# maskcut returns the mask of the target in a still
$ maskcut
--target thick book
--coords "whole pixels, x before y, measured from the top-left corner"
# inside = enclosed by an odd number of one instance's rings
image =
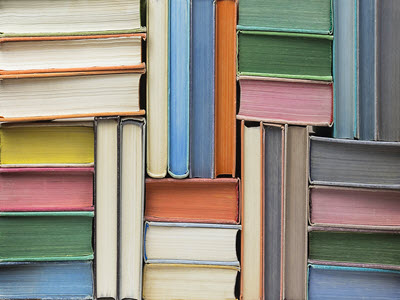
[[[0,75],[0,92],[2,96],[0,100],[1,112],[0,121],[50,120],[60,118],[118,115],[139,115],[144,113],[139,106],[139,91],[141,74],[145,72],[144,65],[139,65],[137,69],[122,70],[61,72],[51,73],[36,73]]]
[[[20,37],[0,38],[0,74],[54,72],[87,70],[113,70],[135,68],[142,64],[142,41],[147,36],[144,34],[125,34],[121,35],[100,35],[78,36],[56,36],[34,37]]]
[[[384,1],[369,0],[365,1],[360,1],[358,11],[358,38],[359,80],[358,115],[359,135],[360,139],[390,141],[400,141],[400,120],[398,112],[400,108],[399,102],[395,99],[399,98],[400,90],[396,83],[398,82],[399,78],[397,66],[395,62],[399,60],[399,55],[396,50],[400,45],[400,39],[397,34],[392,30],[399,25],[398,13],[400,6],[398,1]]]
[[[118,155],[119,149],[118,138],[119,118],[108,118],[104,117],[95,119],[95,146],[96,150],[95,163],[95,207],[96,211],[95,228],[95,237],[96,293],[97,298],[110,298],[117,299],[117,273],[118,263],[117,259],[118,253],[118,201],[119,193],[118,180],[119,166]]]
[[[310,33],[329,34],[332,32],[332,23],[331,0],[317,0],[307,1],[287,0],[283,1],[277,0],[248,0],[239,2],[239,16],[238,29],[273,31],[296,32]]]
[[[235,178],[236,166],[236,69],[236,54],[237,44],[236,40],[237,4],[237,0],[216,0],[215,54],[215,146],[215,171],[214,175],[229,175]]]
[[[0,263],[0,294],[2,299],[64,299],[68,300],[73,299],[93,299],[93,274],[92,270],[93,266],[91,261],[61,261],[59,262],[4,262]]]
[[[260,76],[284,78],[317,80],[332,81],[332,43],[333,37],[329,35],[306,34],[300,33],[269,32],[265,31],[247,31],[243,30],[238,32],[238,75]]]
[[[235,292],[236,279],[239,268],[234,266],[197,265],[177,264],[146,264],[144,268],[143,299],[148,300],[155,300],[194,299],[199,300],[220,299],[233,300],[237,299]]]
[[[169,93],[168,98],[168,171],[171,176],[177,178],[186,178],[189,174],[189,128],[190,84],[190,71],[191,57],[190,53],[191,17],[191,0],[183,1],[169,1],[169,39],[168,58],[169,62],[168,75],[168,89]]]
[[[317,265],[310,265],[308,272],[308,300],[315,300],[348,299],[356,299],[373,300],[380,299],[385,300],[400,299],[400,272],[378,269],[364,268],[344,267]]]
[[[40,167],[59,166],[63,167],[68,166],[92,166],[94,162],[94,139],[93,122],[77,122],[69,121],[67,122],[19,123],[15,124],[2,123],[0,126],[0,143],[1,147],[0,158],[0,167]]]
[[[332,82],[290,79],[279,79],[268,77],[244,76],[239,76],[240,92],[240,109],[237,118],[247,120],[306,125],[311,125],[328,126],[332,124],[333,118],[333,91]]]
[[[159,178],[164,178],[167,172],[168,142],[168,81],[168,20],[169,0],[147,0],[147,7],[147,68],[147,104],[146,108],[147,116],[147,173],[150,177]]]
[[[0,212],[0,236],[1,241],[0,246],[0,261],[4,262],[13,261],[51,261],[74,260],[88,260],[93,259],[92,238],[92,225],[94,214],[92,210],[85,212]]]
[[[400,228],[400,191],[393,190],[373,189],[351,188],[328,186],[311,186],[310,191],[310,223],[314,225],[323,225],[347,227],[377,227],[381,226],[390,227],[396,227]]]
[[[360,1],[352,0],[333,0],[334,18],[334,60],[333,65],[335,102],[334,129],[334,136],[337,138],[344,138],[353,139],[356,135],[356,122],[357,76],[357,53],[356,49],[357,29],[357,3]]]
[[[313,263],[335,264],[349,266],[366,266],[389,269],[400,269],[399,257],[400,253],[400,231],[386,230],[358,229],[321,226],[311,226],[309,229],[309,261]]]
[[[191,89],[190,122],[190,178],[214,178],[214,122],[215,91],[214,87],[215,77],[215,0],[192,0],[192,7],[191,46]]]
[[[400,143],[390,142],[380,142],[339,139],[310,136],[310,180],[312,184],[361,187],[398,189],[400,186],[399,182],[400,174]]]
[[[3,0],[1,10],[2,17],[0,23],[0,32],[9,35],[23,35],[28,36],[50,34],[76,33],[81,35],[93,32],[132,32],[136,30],[140,30],[140,0],[131,1],[127,0],[112,2],[105,0],[97,0],[93,1],[77,0],[58,1],[44,0],[37,1],[23,0],[18,1],[8,0]]]
[[[144,256],[146,263],[168,263],[220,265],[224,265],[239,266],[239,263],[236,251],[236,239],[241,226],[237,225],[211,224],[188,223],[146,222],[144,233]]]
[[[143,231],[143,220],[145,181],[145,120],[141,119],[123,118],[120,123],[120,134],[119,175],[120,180],[119,185],[120,192],[119,199],[119,269],[118,273],[119,287],[119,299],[140,299],[142,292]]]
[[[93,210],[93,167],[87,168],[0,168],[0,211],[78,211]]]
[[[231,224],[237,224],[240,222],[239,217],[239,183],[238,179],[226,178],[218,179],[188,179],[184,180],[168,179],[146,179],[146,194],[145,219],[149,221],[174,222],[218,223]]]

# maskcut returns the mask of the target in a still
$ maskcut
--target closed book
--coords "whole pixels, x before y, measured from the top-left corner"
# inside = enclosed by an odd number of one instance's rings
[[[120,180],[119,185],[120,192],[119,199],[119,269],[119,299],[140,299],[142,292],[143,231],[143,222],[145,175],[145,135],[146,125],[144,119],[121,118],[120,127],[120,134],[119,175]]]
[[[82,35],[89,33],[108,32],[131,32],[136,30],[140,30],[140,0],[129,1],[125,0],[111,3],[105,0],[86,1],[82,0],[75,1],[69,0],[56,3],[50,0],[42,0],[33,2],[29,0],[18,1],[6,0],[2,2],[2,17],[0,23],[0,32],[9,35],[24,35],[26,36],[51,34],[75,33]]]
[[[69,72],[64,71],[53,73],[48,69],[44,73],[12,74],[0,75],[0,92],[2,96],[0,100],[0,106],[2,107],[0,121],[50,120],[60,118],[117,115],[139,115],[145,113],[139,109],[139,90],[141,74],[145,72],[143,64],[134,69],[122,70],[77,71]]]
[[[400,227],[400,192],[394,190],[372,189],[349,188],[329,186],[311,186],[310,191],[310,223],[314,225],[324,225],[346,227],[377,227],[384,226],[385,228],[392,227]]]
[[[319,0],[307,1],[287,0],[283,1],[275,0],[247,0],[239,3],[239,16],[238,29],[274,31],[297,32],[311,33],[330,34],[332,31],[332,23],[331,0]]]
[[[0,168],[0,211],[58,211],[93,210],[93,168]]]
[[[238,179],[224,178],[219,179],[188,179],[184,180],[168,179],[146,179],[146,194],[145,219],[149,221],[174,222],[218,223],[225,224],[239,224],[239,183]]]
[[[93,299],[93,274],[92,270],[93,266],[91,261],[62,261],[58,262],[12,262],[0,263],[0,297],[4,299]]]
[[[237,225],[211,224],[187,223],[146,222],[144,234],[145,243],[144,246],[145,251],[144,256],[146,263],[172,263],[208,265],[224,265],[239,266],[239,263],[236,251],[236,238],[241,226]]]
[[[164,178],[167,172],[168,156],[168,144],[167,140],[168,136],[168,43],[168,20],[169,0],[149,0],[147,3],[147,31],[148,35],[147,40],[147,103],[146,107],[147,115],[147,173],[150,177],[159,178]]]
[[[310,181],[314,184],[376,188],[384,188],[397,189],[400,187],[399,183],[400,173],[400,143],[388,142],[359,141],[355,140],[336,139],[312,136],[310,139]]]
[[[196,300],[221,299],[233,300],[238,298],[235,295],[235,288],[236,278],[239,268],[232,266],[198,265],[176,264],[146,264],[144,268],[143,299],[148,300],[198,299]]]
[[[237,118],[246,120],[259,121],[305,125],[314,125],[327,126],[332,124],[333,110],[333,94],[332,83],[321,81],[286,79],[277,80],[276,78],[267,77],[245,76],[239,76],[240,92],[240,108]]]
[[[320,263],[353,266],[367,266],[375,268],[396,269],[400,269],[398,258],[400,254],[400,231],[383,230],[342,228],[322,226],[311,226],[309,229],[309,261],[313,263]]]
[[[178,178],[183,178],[189,176],[189,126],[190,76],[190,46],[191,4],[191,0],[183,1],[169,1],[169,47],[168,51],[169,55],[168,84],[169,95],[168,96],[168,171],[171,176]]]
[[[57,36],[35,37],[20,37],[0,38],[1,47],[0,50],[0,74],[27,73],[54,72],[87,70],[108,70],[136,68],[142,64],[142,54],[141,56],[142,40],[147,36],[144,34],[125,34],[123,35],[101,35],[79,36]]]
[[[327,35],[276,32],[258,31],[244,31],[238,31],[238,75],[244,75],[286,78],[318,80],[332,81],[332,36]]]
[[[4,212],[0,213],[1,250],[0,261],[51,261],[74,260],[86,260],[93,259],[92,238],[92,223],[94,215],[93,211],[86,212]]]
[[[335,104],[334,127],[334,136],[337,138],[345,138],[352,139],[357,135],[356,121],[357,77],[357,54],[356,50],[357,32],[357,3],[360,1],[352,0],[337,0],[333,1],[334,17],[334,61],[333,65]]]
[[[215,104],[214,97],[215,91],[214,87],[215,73],[215,1],[211,0],[193,0],[192,5],[191,49],[191,93],[190,116],[190,178],[214,178],[214,108]]]
[[[316,265],[310,265],[308,273],[309,280],[308,287],[308,300],[347,299],[360,299],[373,300],[377,299],[388,300],[400,298],[400,271],[394,271],[366,268],[343,267]]]
[[[236,166],[236,48],[237,0],[217,0],[216,3],[215,61],[215,147],[215,176],[222,175],[229,175],[235,178]]]
[[[1,167],[25,167],[74,166],[92,166],[94,162],[94,134],[92,122],[69,122],[28,123],[8,124],[2,123],[0,129],[0,141],[1,145],[0,162]]]

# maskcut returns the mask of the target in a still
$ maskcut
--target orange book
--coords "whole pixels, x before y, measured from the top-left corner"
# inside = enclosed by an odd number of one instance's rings
[[[183,180],[169,179],[146,179],[146,187],[145,220],[152,221],[185,222],[239,224],[239,180],[234,178],[223,178],[219,179],[187,179]]]
[[[234,0],[218,0],[216,6],[216,52],[215,107],[215,176],[222,175],[230,175],[235,176],[236,160],[236,38],[237,2]]]

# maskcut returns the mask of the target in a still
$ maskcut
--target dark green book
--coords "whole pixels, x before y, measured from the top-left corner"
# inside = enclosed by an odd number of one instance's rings
[[[398,269],[400,266],[400,232],[392,231],[354,229],[344,229],[328,227],[327,228],[319,227],[311,227],[309,234],[309,259],[312,263],[321,262],[331,262],[331,264],[348,265],[370,265],[381,268],[391,268]]]
[[[321,80],[332,81],[332,36],[328,35],[286,33],[255,31],[238,31],[238,71],[239,75],[261,76],[287,78],[302,79]]]
[[[0,213],[0,262],[17,261],[45,261],[68,260],[84,260],[93,259],[92,236],[92,224],[94,212],[12,212]]]
[[[332,8],[331,0],[252,0],[239,0],[239,19],[238,29],[293,32],[312,33],[328,34],[332,32]]]

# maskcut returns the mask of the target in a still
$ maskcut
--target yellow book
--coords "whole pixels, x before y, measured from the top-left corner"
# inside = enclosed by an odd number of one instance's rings
[[[74,165],[93,165],[94,161],[94,137],[93,122],[68,122],[29,123],[25,124],[1,124],[0,131],[0,165],[3,167],[41,166]]]

